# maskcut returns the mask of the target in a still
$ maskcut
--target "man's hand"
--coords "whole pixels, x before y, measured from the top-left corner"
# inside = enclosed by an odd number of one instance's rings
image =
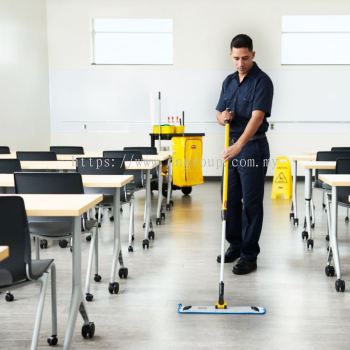
[[[236,143],[226,149],[223,153],[223,160],[225,161],[230,159],[236,156],[241,152],[242,148],[241,144],[237,142]]]
[[[225,125],[226,122],[231,122],[233,118],[233,112],[231,110],[227,109],[226,110],[222,112],[218,112],[217,115],[217,119],[220,125]]]

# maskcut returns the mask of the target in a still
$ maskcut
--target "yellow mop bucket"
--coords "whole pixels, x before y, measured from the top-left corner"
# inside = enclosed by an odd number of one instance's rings
[[[276,166],[274,172],[272,190],[271,199],[275,199],[279,197],[283,197],[285,199],[290,199],[292,194],[292,182],[291,167],[290,162],[288,158],[280,155],[277,159]]]

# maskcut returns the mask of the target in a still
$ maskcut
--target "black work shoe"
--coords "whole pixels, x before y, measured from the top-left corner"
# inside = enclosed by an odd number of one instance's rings
[[[257,269],[257,265],[256,260],[252,261],[248,261],[241,258],[233,268],[232,272],[237,275],[242,275],[247,274],[256,270]]]
[[[226,252],[225,255],[225,263],[231,263],[233,262],[240,257],[240,251],[232,249],[233,248],[229,247]],[[217,258],[217,262],[220,263],[221,263],[221,255],[218,255]]]

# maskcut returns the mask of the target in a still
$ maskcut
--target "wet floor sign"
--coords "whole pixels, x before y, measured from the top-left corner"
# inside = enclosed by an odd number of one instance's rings
[[[292,194],[292,182],[291,167],[289,159],[286,157],[279,156],[281,157],[277,157],[276,166],[274,172],[272,190],[271,199],[275,199],[279,197],[283,197],[285,199],[290,199]]]

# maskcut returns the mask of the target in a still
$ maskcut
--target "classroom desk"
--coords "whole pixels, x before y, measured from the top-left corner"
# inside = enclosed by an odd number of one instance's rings
[[[311,161],[316,159],[316,154],[305,154],[301,155],[291,155],[287,157],[291,160],[293,164],[292,169],[292,173],[293,177],[292,178],[293,184],[292,199],[292,203],[290,215],[290,219],[292,219],[294,225],[298,225],[299,223],[297,207],[297,175],[298,161]]]
[[[313,222],[312,224],[310,218],[313,210],[312,201],[312,170],[335,170],[336,166],[336,162],[330,161],[301,161],[301,166],[306,169],[305,176],[305,196],[304,194],[305,202],[305,221],[306,225],[304,226],[304,230],[302,233],[302,238],[307,240],[307,247],[312,249],[314,243],[312,237],[312,233],[311,228],[315,227]],[[314,214],[312,216],[314,219]]]
[[[133,179],[133,175],[82,175],[82,179],[84,187],[99,188],[115,188],[114,201],[114,240],[112,264],[111,271],[110,280],[109,284],[108,289],[111,294],[117,294],[119,289],[119,285],[116,281],[116,272],[118,261],[120,265],[120,271],[123,271],[122,275],[126,277],[128,272],[126,267],[124,266],[121,247],[120,228],[120,188],[131,182]],[[86,282],[86,291],[88,294],[88,283],[89,279],[87,277]]]
[[[338,292],[345,292],[345,281],[342,279],[339,253],[337,235],[337,229],[338,207],[336,197],[337,199],[337,188],[344,186],[350,186],[350,175],[336,174],[321,174],[319,177],[323,182],[333,187],[332,188],[331,218],[330,243],[330,248],[328,254],[328,262],[325,271],[327,276],[334,276],[334,269],[331,265],[332,260],[334,259],[335,271],[337,278],[335,283],[335,287]],[[349,199],[350,202],[350,196]]]
[[[102,201],[103,195],[91,195],[87,194],[77,195],[52,195],[35,194],[31,195],[20,195],[24,200],[27,216],[46,216],[50,217],[61,216],[67,216],[74,217],[74,229],[72,237],[73,241],[72,262],[72,296],[69,311],[68,321],[66,327],[66,332],[64,342],[64,349],[68,350],[71,348],[72,338],[78,313],[79,311],[82,316],[84,321],[84,325],[91,325],[89,319],[84,301],[82,288],[81,275],[81,215],[88,211]]]
[[[75,170],[76,166],[75,161],[69,160],[71,161],[21,161],[21,166],[22,170],[65,170],[63,171],[71,170]]]
[[[133,170],[146,170],[146,189],[145,212],[145,224],[144,239],[142,243],[143,248],[149,248],[149,240],[155,238],[155,234],[153,230],[149,230],[150,228],[150,224],[151,202],[151,192],[150,175],[150,171],[156,167],[160,165],[158,161],[131,161],[129,162],[125,162],[126,169]],[[158,195],[162,196],[162,192]]]
[[[4,260],[9,257],[9,247],[7,246],[0,246],[0,262]]]

